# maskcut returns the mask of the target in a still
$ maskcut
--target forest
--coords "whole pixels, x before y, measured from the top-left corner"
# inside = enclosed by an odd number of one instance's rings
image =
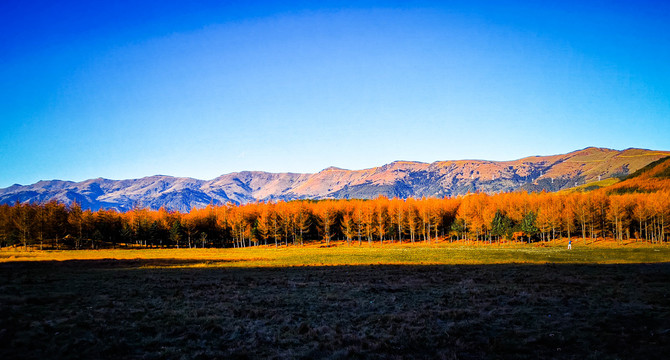
[[[76,202],[69,206],[54,201],[42,204],[28,204],[0,205],[0,242],[2,246],[20,246],[41,249],[88,249],[126,247],[164,247],[185,248],[302,245],[309,242],[323,243],[328,247],[334,239],[352,245],[367,243],[383,244],[408,242],[465,241],[473,243],[548,242],[567,237],[586,244],[603,238],[615,241],[641,241],[656,243],[668,241],[668,216],[670,212],[670,192],[665,190],[651,193],[637,193],[609,194],[603,191],[563,193],[533,193],[519,192],[490,195],[478,193],[452,198],[392,199],[381,197],[371,200],[306,200],[250,203],[243,205],[228,204],[197,209],[185,213],[137,208],[126,212],[104,209],[96,211],[84,210]]]

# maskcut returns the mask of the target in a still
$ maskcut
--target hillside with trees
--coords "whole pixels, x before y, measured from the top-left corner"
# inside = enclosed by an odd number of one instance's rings
[[[281,201],[333,199],[374,199],[380,196],[404,199],[430,197],[443,198],[475,193],[497,194],[502,192],[521,191],[537,192],[545,190],[551,192],[579,186],[591,186],[601,180],[622,178],[635,172],[653,162],[670,155],[670,152],[637,149],[615,150],[600,148],[587,148],[566,154],[547,156],[534,156],[512,161],[463,160],[426,163],[407,161],[397,161],[383,166],[360,170],[348,170],[331,167],[314,174],[274,173],[248,171],[223,175],[211,180],[201,180],[160,175],[126,180],[93,179],[80,182],[60,181],[43,181],[27,186],[16,185],[0,190],[0,204],[29,203],[46,203],[53,200],[69,205],[77,202],[82,209],[111,209],[126,211],[136,208],[188,212],[193,208],[204,208],[210,205],[241,204]]]
[[[536,193],[518,192],[493,195],[478,193],[453,198],[391,199],[382,196],[372,200],[305,200],[250,203],[242,205],[231,204],[195,209],[187,213],[136,208],[125,212],[103,209],[96,211],[84,210],[76,203],[69,206],[53,201],[43,204],[0,205],[0,243],[4,246],[20,246],[44,249],[94,249],[104,247],[245,247],[263,245],[283,246],[319,242],[328,246],[332,240],[345,241],[348,245],[401,243],[406,242],[464,241],[476,243],[506,243],[511,241],[549,242],[566,237],[587,244],[606,237],[620,242],[633,240],[654,243],[667,241],[670,212],[670,190],[666,188],[655,192],[608,193],[605,189],[591,192],[559,193]]]

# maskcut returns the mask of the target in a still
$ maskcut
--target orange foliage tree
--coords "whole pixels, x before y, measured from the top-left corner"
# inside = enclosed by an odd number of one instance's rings
[[[429,243],[447,238],[451,241],[488,242],[511,237],[509,233],[521,234],[529,241],[551,241],[580,234],[584,244],[607,238],[622,242],[631,238],[652,243],[667,242],[670,211],[670,192],[666,190],[636,193],[595,191],[587,193],[530,193],[520,192],[491,195],[476,193],[454,198],[392,199],[381,197],[371,200],[305,200],[213,205],[183,213],[161,209],[153,210],[137,207],[123,213],[110,209],[89,210],[75,203],[69,206],[58,203],[0,205],[0,245],[47,248],[150,247],[240,247],[267,245],[272,240],[276,247],[287,245],[300,245],[310,241],[322,241],[329,246],[334,239],[341,239],[353,246],[355,238],[360,247],[364,239],[371,243],[377,240],[382,244],[422,241]]]

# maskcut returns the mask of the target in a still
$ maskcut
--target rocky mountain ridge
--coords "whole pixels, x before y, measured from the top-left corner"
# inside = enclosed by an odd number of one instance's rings
[[[139,179],[113,180],[100,178],[77,182],[57,180],[43,181],[30,185],[15,185],[0,190],[0,203],[60,201],[69,204],[74,201],[89,209],[112,208],[122,211],[138,206],[156,209],[163,207],[169,210],[187,211],[194,207],[204,207],[210,204],[237,203],[279,200],[341,198],[373,198],[381,195],[389,197],[434,197],[455,196],[477,191],[491,193],[521,190],[536,191],[555,191],[601,179],[629,174],[660,158],[670,156],[670,152],[630,148],[622,151],[592,147],[566,154],[547,156],[533,156],[511,161],[461,160],[426,163],[410,161],[397,161],[378,167],[360,170],[348,170],[332,167],[313,174],[285,173],[272,173],[257,171],[247,171],[225,174],[211,180],[204,180],[157,175]]]

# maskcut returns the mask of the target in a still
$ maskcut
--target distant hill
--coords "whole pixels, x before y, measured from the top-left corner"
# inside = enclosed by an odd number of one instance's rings
[[[604,178],[600,181],[590,182],[570,188],[561,190],[567,192],[585,192],[602,189],[609,194],[634,193],[637,192],[653,192],[661,190],[670,190],[670,156],[652,162],[645,166],[626,176]]]
[[[636,171],[625,178],[622,181],[607,187],[605,190],[610,194],[638,192],[652,192],[662,190],[666,190],[670,191],[670,156],[655,161]]]
[[[566,154],[549,156],[534,156],[511,161],[462,160],[427,163],[408,161],[398,161],[378,167],[361,170],[348,170],[331,167],[314,174],[276,173],[249,171],[226,174],[211,180],[157,176],[125,180],[94,179],[78,182],[56,180],[39,182],[28,186],[15,185],[0,190],[0,203],[58,201],[69,204],[75,201],[89,209],[112,208],[123,211],[137,206],[155,209],[163,207],[169,210],[187,211],[194,207],[204,207],[209,204],[236,203],[275,200],[342,198],[374,198],[380,195],[399,198],[456,196],[470,192],[496,193],[520,190],[533,191],[555,191],[616,177],[625,177],[660,159],[670,156],[670,152],[639,149],[616,150],[591,147]]]

